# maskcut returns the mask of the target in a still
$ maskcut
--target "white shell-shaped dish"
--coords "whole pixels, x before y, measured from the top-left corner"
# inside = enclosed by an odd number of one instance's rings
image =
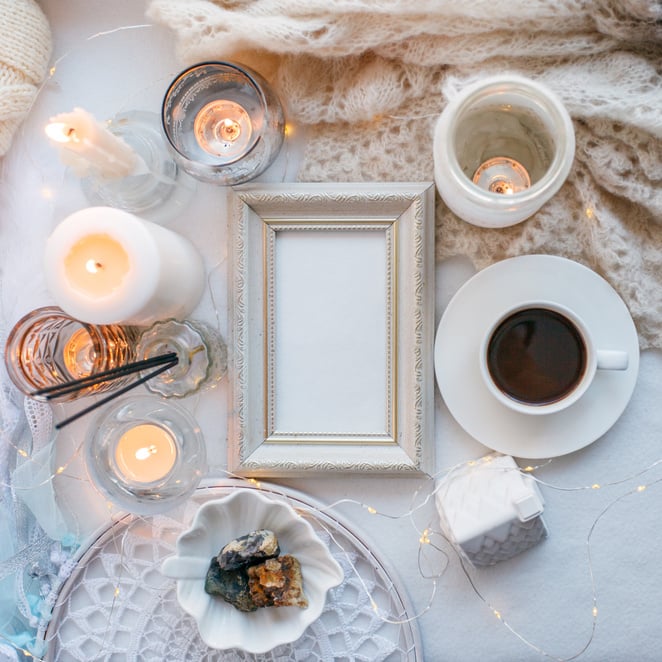
[[[240,649],[250,653],[264,653],[279,645],[295,641],[303,634],[307,627],[321,615],[328,590],[340,584],[343,579],[343,571],[307,521],[300,517],[290,505],[254,491],[237,490],[226,497],[205,503],[196,514],[190,529],[181,534],[177,541],[177,554],[164,560],[161,571],[167,576],[177,579],[177,597],[182,609],[196,620],[201,637],[206,644],[215,649]],[[282,554],[291,554],[299,560],[302,571],[304,590],[309,602],[308,608],[290,607],[267,607],[248,613],[242,612],[219,598],[208,595],[204,590],[204,581],[210,561],[227,542],[258,529],[270,529],[277,535]]]

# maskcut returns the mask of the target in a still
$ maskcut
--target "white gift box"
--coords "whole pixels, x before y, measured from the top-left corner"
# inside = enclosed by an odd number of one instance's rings
[[[541,516],[545,502],[534,479],[522,473],[512,457],[493,453],[454,469],[439,483],[436,495],[436,504],[444,534],[474,566],[491,565],[519,554],[540,542],[548,533]]]

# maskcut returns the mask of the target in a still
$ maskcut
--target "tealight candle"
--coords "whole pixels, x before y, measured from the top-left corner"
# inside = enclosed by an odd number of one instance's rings
[[[51,119],[45,128],[46,134],[59,148],[61,160],[76,171],[79,176],[86,176],[93,171],[96,175],[110,179],[124,177],[130,174],[138,164],[138,158],[132,148],[97,121],[92,114],[80,108],[75,108],[72,112],[59,114]]]
[[[434,165],[436,186],[446,205],[463,220],[482,227],[503,227],[519,223],[532,215],[560,189],[570,170],[574,155],[575,142],[573,126],[567,111],[553,92],[537,82],[516,75],[493,76],[469,86],[449,102],[439,118],[434,134]]]
[[[117,443],[115,450],[115,459],[118,470],[128,482],[151,483],[165,478],[172,470],[175,465],[177,457],[177,448],[172,435],[163,427],[150,423],[144,423],[132,427],[122,434]]]
[[[135,396],[116,401],[104,408],[90,427],[85,444],[85,459],[91,481],[112,504],[133,513],[152,514],[165,511],[185,501],[198,485],[207,467],[205,444],[199,425],[187,409],[171,401],[152,396]]]
[[[194,124],[194,134],[199,145],[207,152],[213,155],[230,159],[239,158],[248,151],[251,145],[252,130],[251,119],[244,107],[234,101],[224,100],[216,100],[206,104],[195,117]]]
[[[84,323],[66,314],[58,307],[48,306],[31,311],[18,321],[10,331],[5,346],[5,363],[9,377],[20,391],[42,400],[46,395],[36,395],[33,391],[53,387],[103,371],[116,368],[135,360],[137,331],[131,327],[116,325],[93,325]],[[93,385],[72,392],[56,395],[48,394],[58,400],[71,400],[87,395],[116,389],[127,383],[123,378]]]
[[[283,108],[274,91],[263,77],[253,70],[228,62],[208,62],[191,67],[179,74],[166,91],[162,106],[162,121],[165,134],[174,159],[181,168],[196,178],[207,182],[225,185],[240,184],[255,178],[265,171],[275,160],[284,141],[285,121]]]
[[[88,323],[147,325],[161,319],[186,317],[198,303],[204,287],[204,269],[201,256],[188,239],[164,227],[142,219],[122,210],[106,207],[91,207],[74,213],[59,224],[47,241],[44,263],[48,286],[58,305],[71,316]]]

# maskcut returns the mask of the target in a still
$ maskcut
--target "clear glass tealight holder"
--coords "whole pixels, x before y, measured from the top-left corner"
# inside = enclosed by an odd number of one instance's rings
[[[516,224],[532,216],[559,190],[569,174],[574,157],[575,143],[574,129],[569,114],[555,93],[540,83],[517,75],[500,75],[487,78],[467,87],[449,102],[437,122],[434,138],[434,162],[436,186],[446,205],[460,218],[477,226],[497,228]]]
[[[172,319],[156,323],[142,333],[138,342],[137,355],[139,359],[145,359],[175,351],[179,361],[175,366],[147,381],[146,386],[148,390],[166,397],[183,397],[195,392],[204,387],[211,387],[220,380],[227,370],[227,347],[219,333],[209,326],[199,321],[186,320],[182,321]]]
[[[190,198],[195,187],[193,182],[180,169],[171,154],[162,132],[159,114],[145,111],[129,111],[115,116],[107,125],[108,130],[114,135],[122,139],[136,154],[136,167],[128,176],[114,178],[104,177],[94,173],[81,179],[81,187],[87,199],[92,205],[113,207],[141,215],[152,220],[159,221],[182,209]]]
[[[138,332],[135,327],[116,325],[95,325],[82,322],[68,315],[57,306],[47,306],[33,310],[20,319],[9,333],[5,347],[4,355],[7,372],[12,382],[23,393],[42,400],[47,396],[33,394],[38,390],[54,387],[124,365],[135,360]],[[58,401],[70,401],[84,396],[113,390],[126,384],[129,376],[82,388],[51,398]]]
[[[261,75],[247,67],[228,62],[207,62],[193,66],[179,74],[170,85],[164,97],[162,108],[163,128],[176,162],[192,176],[202,181],[228,186],[239,184],[256,178],[272,164],[282,147],[285,131],[285,119],[282,104],[273,89]]]
[[[91,481],[107,499],[121,510],[144,515],[159,513],[175,507],[187,499],[197,487],[207,468],[205,444],[199,425],[185,408],[173,402],[151,395],[124,398],[106,407],[90,427],[86,443],[85,459]]]

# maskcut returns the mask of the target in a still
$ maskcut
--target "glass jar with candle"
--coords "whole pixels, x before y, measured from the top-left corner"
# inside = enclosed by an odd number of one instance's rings
[[[560,189],[570,170],[574,156],[575,142],[573,126],[567,111],[556,95],[542,84],[517,75],[493,76],[469,86],[451,100],[440,116],[434,134],[434,162],[436,186],[446,205],[459,217],[472,224],[485,227],[504,227],[516,224],[531,216]]]
[[[229,62],[209,62],[196,65],[182,72],[170,85],[163,100],[162,113],[163,127],[176,161],[186,172],[203,181],[225,185],[241,184],[258,176],[276,159],[284,139],[285,118],[281,102],[265,79],[256,72]]]
[[[8,375],[16,387],[22,392],[38,399],[44,399],[47,395],[34,395],[35,391],[60,385],[124,365],[134,360],[138,333],[137,328],[118,325],[96,325],[84,323],[68,315],[56,306],[47,306],[32,311],[19,320],[10,331],[5,347],[4,357]],[[129,376],[82,388],[50,398],[54,400],[68,401],[87,395],[113,390],[127,383]]]
[[[206,455],[204,441],[198,424],[186,409],[174,403],[155,396],[148,395],[125,398],[104,409],[91,427],[86,443],[86,462],[91,480],[101,493],[120,509],[139,514],[152,514],[165,511],[184,501],[196,488],[206,470]]]

